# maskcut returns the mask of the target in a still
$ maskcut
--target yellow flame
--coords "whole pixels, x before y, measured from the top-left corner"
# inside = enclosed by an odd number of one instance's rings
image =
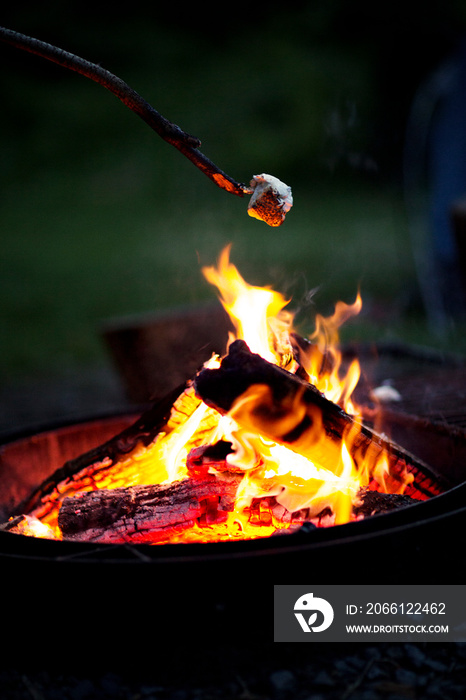
[[[207,280],[219,290],[221,302],[228,313],[236,329],[236,339],[241,339],[245,341],[252,352],[259,354],[265,359],[275,364],[280,361],[280,356],[283,352],[280,341],[280,336],[291,323],[291,314],[282,312],[289,302],[281,294],[266,287],[263,288],[249,285],[242,277],[235,266],[229,262],[229,255],[231,246],[227,246],[221,254],[218,267],[204,267],[202,271]]]

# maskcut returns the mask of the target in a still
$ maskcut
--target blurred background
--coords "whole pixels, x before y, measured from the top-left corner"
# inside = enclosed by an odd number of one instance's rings
[[[109,406],[121,399],[99,329],[110,319],[211,301],[216,295],[201,274],[201,265],[213,264],[226,244],[232,243],[231,259],[250,284],[269,285],[293,297],[302,329],[312,330],[315,313],[330,314],[338,299],[352,303],[360,289],[364,311],[342,331],[343,339],[416,343],[459,354],[466,351],[461,258],[450,229],[448,206],[466,191],[462,103],[437,122],[462,76],[462,43],[466,28],[466,9],[460,0],[378,3],[365,0],[319,0],[293,3],[285,12],[282,3],[215,7],[193,4],[182,9],[156,3],[104,6],[51,1],[14,3],[0,12],[1,25],[41,39],[103,66],[123,79],[166,117],[202,140],[201,151],[235,179],[247,183],[254,173],[269,172],[293,187],[294,206],[282,227],[274,229],[247,216],[247,201],[220,190],[106,90],[92,81],[0,42],[0,227],[1,245],[0,326],[1,427],[20,421],[26,400],[17,387],[33,387],[32,403],[56,385],[55,414],[74,401],[77,392],[105,395]]]

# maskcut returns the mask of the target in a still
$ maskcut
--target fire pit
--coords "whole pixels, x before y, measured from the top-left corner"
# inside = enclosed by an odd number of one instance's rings
[[[444,493],[415,505],[351,523],[283,536],[244,541],[154,546],[140,544],[120,545],[48,540],[0,532],[0,558],[6,577],[6,594],[14,614],[5,631],[10,651],[54,660],[67,660],[80,653],[99,664],[121,654],[120,639],[141,639],[125,656],[127,660],[134,656],[140,661],[154,655],[153,634],[169,643],[239,643],[246,633],[249,641],[268,642],[272,639],[272,585],[291,581],[346,581],[366,583],[443,583],[457,552],[457,534],[466,526],[466,484],[458,483]],[[18,477],[33,460],[38,480],[64,459],[73,458],[84,448],[99,443],[133,421],[134,415],[99,420],[53,429],[2,446],[2,515],[31,488]],[[32,625],[37,628],[41,648],[24,650],[24,639]],[[82,634],[87,634],[86,651],[82,650]],[[88,631],[98,628],[96,636]]]
[[[12,582],[10,597],[18,603],[18,615],[25,622],[36,614],[38,598],[42,609],[66,610],[90,597],[94,602],[102,632],[108,640],[126,628],[129,634],[143,621],[162,630],[165,637],[177,637],[189,616],[189,626],[212,641],[218,635],[231,639],[244,633],[237,620],[256,620],[248,634],[271,640],[273,584],[299,580],[354,581],[377,583],[438,583],[444,580],[456,550],[455,532],[466,525],[466,485],[461,464],[465,437],[451,429],[450,441],[458,447],[456,454],[449,450],[442,463],[436,448],[439,420],[419,419],[411,446],[407,429],[402,447],[385,437],[403,424],[402,401],[383,404],[371,390],[372,382],[359,378],[354,396],[349,391],[345,399],[362,399],[364,419],[356,419],[302,378],[303,361],[291,372],[253,353],[242,339],[234,341],[223,361],[205,366],[188,387],[177,389],[141,416],[127,415],[59,427],[3,444],[1,456],[1,520],[8,521],[0,533],[1,556]],[[343,500],[343,517],[332,495],[316,490],[297,501],[277,500],[276,480],[264,493],[264,474],[259,492],[252,472],[253,493],[244,511],[257,531],[239,537],[203,536],[232,512],[229,489],[249,471],[237,465],[224,484],[225,461],[231,451],[225,438],[192,443],[190,463],[194,473],[180,476],[156,488],[156,497],[170,498],[168,520],[163,522],[163,536],[151,520],[150,528],[130,510],[148,487],[153,498],[153,485],[109,483],[99,490],[96,477],[136,453],[140,464],[145,460],[145,451],[165,429],[174,405],[181,399],[177,421],[184,411],[192,415],[197,406],[189,405],[198,393],[217,411],[238,419],[240,425],[257,428],[255,422],[280,406],[280,419],[288,416],[282,380],[296,399],[292,410],[302,417],[283,434],[276,426],[263,431],[305,454],[307,442],[293,443],[307,431],[317,406],[323,418],[324,432],[332,435],[333,460],[346,435],[352,434],[348,449],[360,474],[363,468],[362,454],[372,454],[364,483],[365,492],[379,497],[382,483],[389,499],[361,516],[346,509],[354,494],[346,483],[336,500]],[[389,352],[375,364],[372,355],[364,348],[343,353],[338,362],[352,368],[358,356],[365,360],[365,377],[378,365],[385,374],[389,357],[394,396],[399,365],[414,360],[419,372],[422,363],[416,353]],[[56,521],[49,504],[58,500],[67,513],[62,540],[24,529],[24,512],[44,521],[48,527]],[[248,396],[252,380],[273,388],[275,399],[243,418],[244,403],[235,399]],[[183,544],[179,544],[179,520],[170,520],[172,510],[193,499],[203,508],[187,518],[196,520],[196,537],[184,536],[192,531],[191,524],[181,527]],[[100,496],[98,523],[86,521],[86,499]],[[120,508],[131,525],[131,535],[116,536],[121,524],[112,514]],[[327,346],[319,355],[319,365],[335,368],[336,357]],[[297,334],[289,362],[311,348]],[[425,377],[440,369],[432,358],[423,355]],[[423,460],[412,450],[420,441],[423,425]],[[121,600],[130,601],[131,614],[121,614]],[[398,498],[409,498],[409,507],[396,508]],[[76,643],[70,629],[64,631],[68,644]],[[436,456],[432,465],[425,457],[431,451]],[[208,474],[212,464],[222,476]],[[347,317],[350,308],[344,305],[339,310]],[[409,414],[405,413],[406,425],[413,425]],[[81,492],[76,499],[69,484]],[[311,350],[319,347],[319,340],[314,339]],[[224,379],[233,370],[233,382]],[[348,387],[347,372],[341,386]],[[443,436],[449,432],[445,422]]]

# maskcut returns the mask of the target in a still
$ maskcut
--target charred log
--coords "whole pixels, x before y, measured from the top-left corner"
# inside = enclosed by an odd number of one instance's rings
[[[224,521],[229,511],[233,510],[236,492],[241,479],[239,475],[206,475],[201,478],[189,478],[167,485],[123,487],[116,489],[104,489],[82,493],[64,500],[60,510],[58,521],[64,539],[111,543],[140,542],[154,543],[196,524],[210,524]]]
[[[378,514],[389,512],[401,508],[413,505],[419,501],[405,494],[395,494],[383,493],[365,489],[360,492],[358,499],[353,508],[353,515],[367,517]]]
[[[197,448],[192,449],[188,455],[186,464],[189,474],[195,477],[203,477],[207,475],[209,471],[215,470],[217,472],[226,472],[231,471],[231,467],[227,463],[227,457],[232,451],[232,443],[223,440],[209,444],[203,445]]]
[[[329,400],[313,386],[299,377],[251,352],[244,341],[238,340],[233,342],[219,369],[203,369],[195,379],[194,385],[197,395],[207,404],[222,413],[232,412],[238,423],[315,461],[333,471],[339,462],[343,441],[350,447],[351,455],[357,466],[365,462],[372,471],[383,454],[387,457],[391,492],[401,490],[410,479],[408,465],[415,464],[416,460],[402,449],[347,413],[337,405]],[[420,470],[424,475],[430,471],[423,464]]]

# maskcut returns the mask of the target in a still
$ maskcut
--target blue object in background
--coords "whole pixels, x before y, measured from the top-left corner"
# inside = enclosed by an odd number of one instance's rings
[[[462,275],[455,232],[452,220],[452,208],[455,202],[466,198],[466,38],[451,57],[422,85],[414,99],[407,130],[405,154],[405,186],[414,256],[417,266],[418,278],[427,315],[435,332],[440,333],[457,319],[466,317],[466,285]]]

